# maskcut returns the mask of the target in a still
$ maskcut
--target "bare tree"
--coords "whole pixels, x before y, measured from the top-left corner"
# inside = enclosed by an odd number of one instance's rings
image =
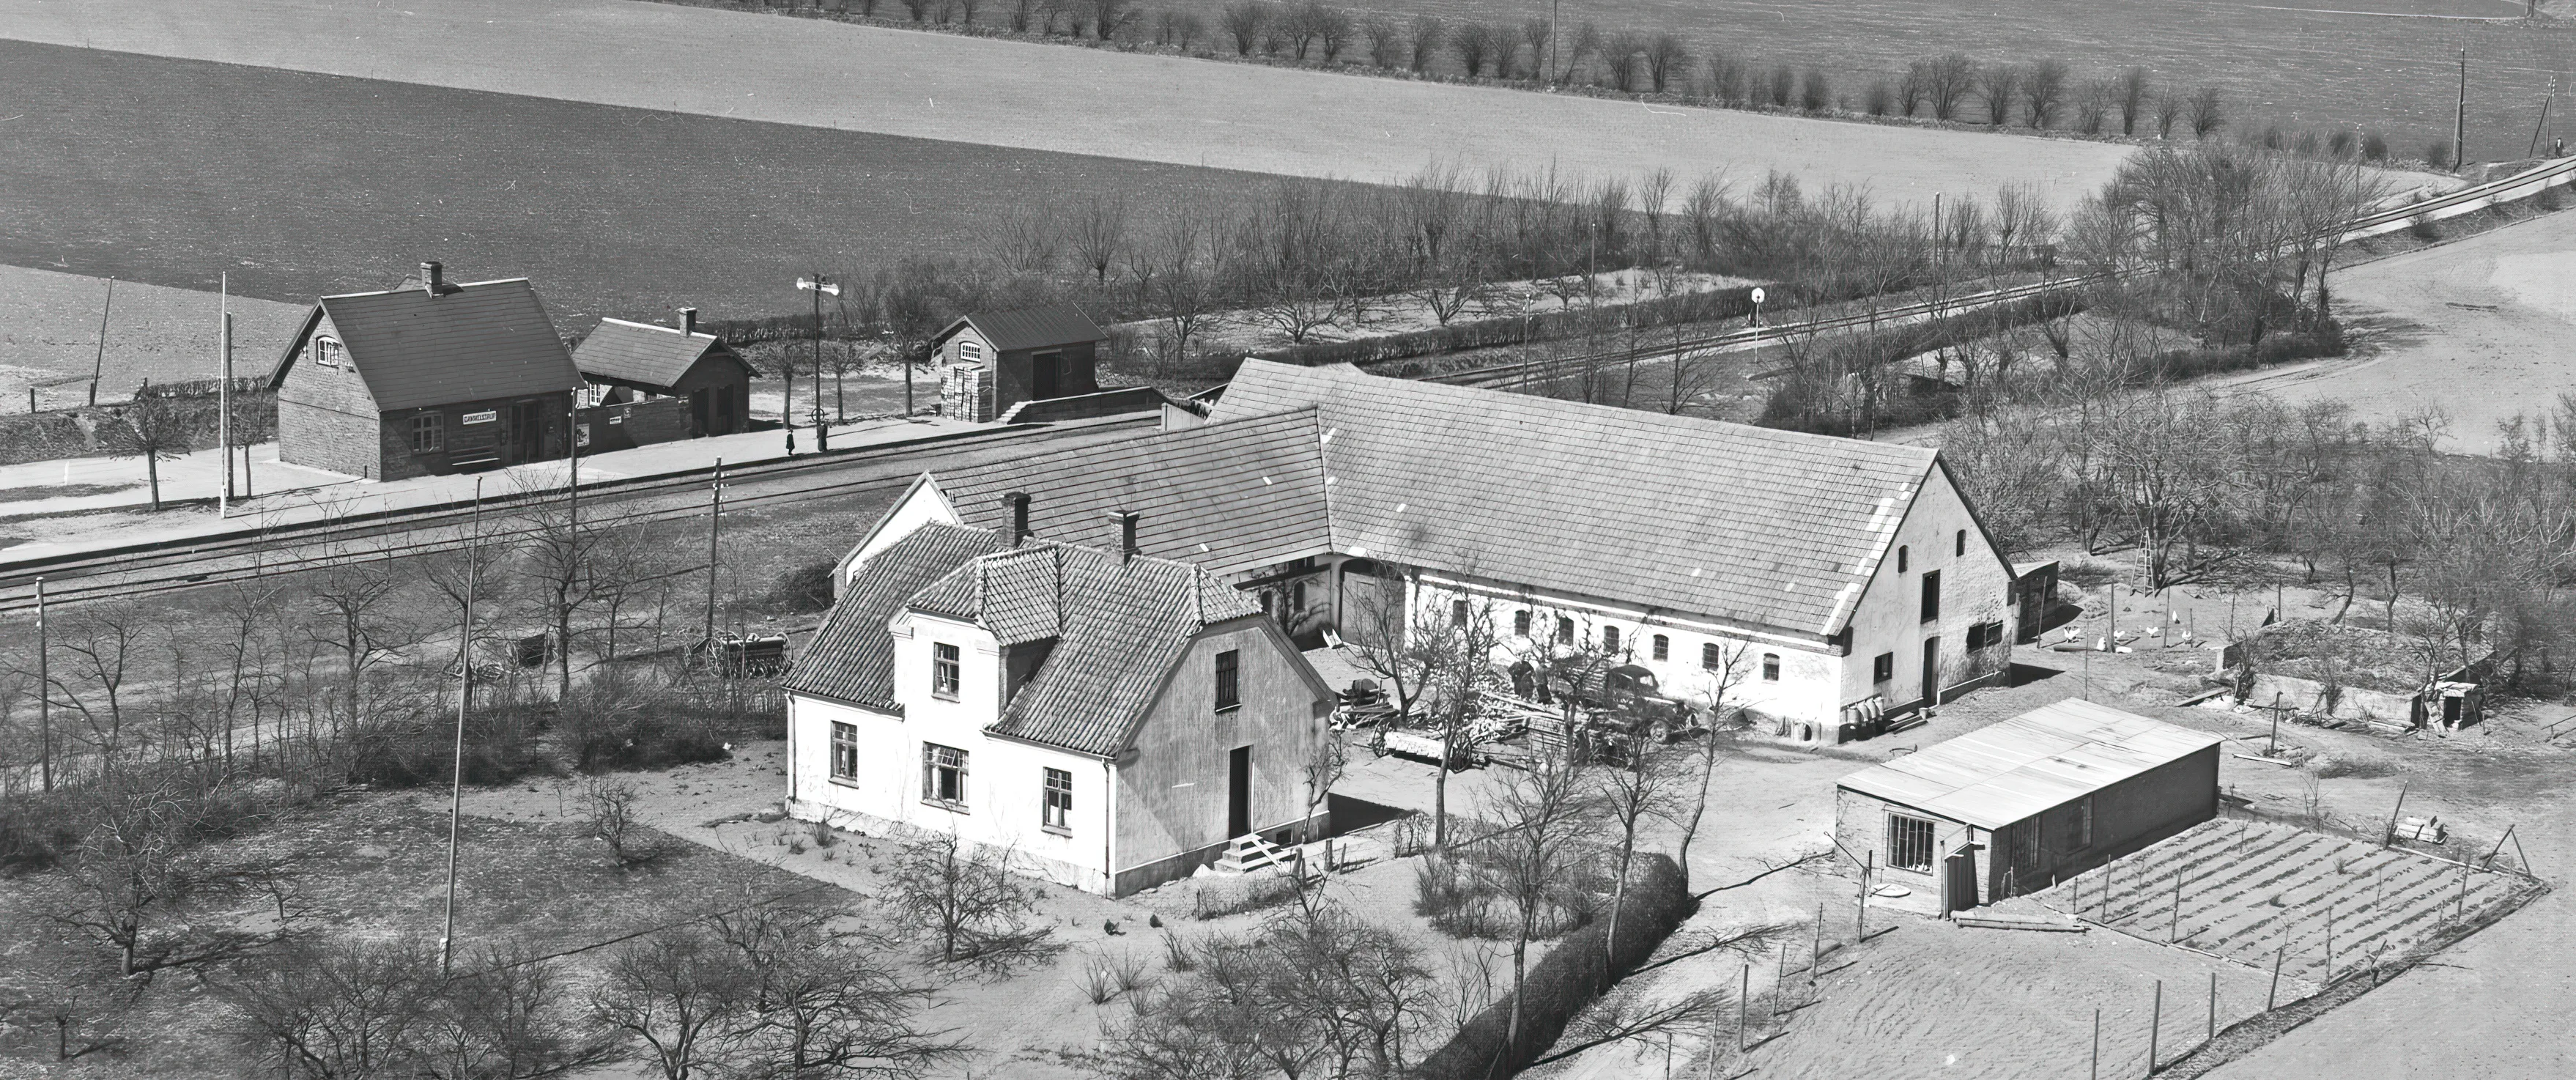
[[[190,448],[188,424],[166,391],[156,391],[147,379],[140,385],[122,417],[134,442],[136,450],[146,461],[151,511],[158,512],[162,504],[158,472],[159,462],[176,457]]]
[[[205,770],[181,766],[138,766],[101,777],[93,785],[82,811],[90,824],[82,845],[61,872],[51,918],[113,950],[123,976],[238,959],[287,939],[300,908],[291,908],[279,865],[233,855],[206,845],[239,825],[249,813],[238,793],[216,788]],[[221,920],[198,920],[205,902],[254,893],[263,883],[279,886],[277,926],[244,930]]]
[[[1539,81],[1550,82],[1556,78],[1556,74],[1549,70],[1551,59],[1548,47],[1555,29],[1552,21],[1546,18],[1535,17],[1524,20],[1520,28],[1522,40],[1528,46],[1530,58],[1530,68]]]
[[[1648,39],[1633,31],[1623,30],[1612,33],[1601,47],[1600,60],[1608,76],[1604,83],[1617,91],[1631,90],[1641,67]]]
[[[1128,243],[1128,213],[1124,194],[1094,195],[1086,198],[1074,208],[1074,214],[1067,227],[1069,245],[1082,264],[1095,272],[1096,284],[1105,290],[1107,270],[1118,259]]]
[[[2184,113],[2185,101],[2168,86],[2157,95],[2153,102],[2152,118],[2159,139],[2171,139],[2175,125]]]
[[[1732,742],[1732,724],[1728,712],[1733,706],[1731,695],[1753,671],[1753,650],[1749,644],[1729,648],[1723,643],[1714,643],[1714,652],[1703,656],[1703,669],[1706,689],[1693,695],[1707,718],[1708,734],[1697,746],[1696,780],[1687,814],[1675,809],[1681,830],[1674,856],[1687,886],[1691,878],[1690,852],[1705,816],[1715,774],[1724,750]]]
[[[2026,71],[2020,88],[2024,103],[2026,119],[2030,127],[2037,129],[2052,126],[2065,102],[2069,75],[2064,61],[2051,58],[2037,62]]]
[[[1496,823],[1492,832],[1472,844],[1467,855],[1484,887],[1503,900],[1514,914],[1512,1005],[1506,1032],[1505,1060],[1522,1060],[1527,949],[1540,933],[1543,918],[1567,905],[1568,893],[1587,889],[1600,853],[1594,834],[1601,808],[1574,754],[1557,759],[1537,758],[1529,769],[1504,772],[1488,797],[1485,807]]]
[[[1366,40],[1366,54],[1372,66],[1382,69],[1393,70],[1401,64],[1405,55],[1406,41],[1402,27],[1389,15],[1373,12],[1361,19],[1357,32]]]
[[[1646,43],[1644,54],[1646,70],[1652,90],[1657,94],[1665,93],[1673,81],[1686,76],[1692,65],[1692,57],[1685,41],[1678,35],[1671,33],[1659,33]]]
[[[913,1018],[932,999],[929,989],[907,983],[878,959],[885,952],[870,934],[833,929],[834,911],[825,908],[772,904],[717,916],[710,920],[719,937],[736,950],[746,968],[751,1007],[730,1024],[728,1066],[740,1076],[800,1080],[814,1076],[910,1080],[963,1054],[964,1045],[918,1029]]]
[[[1436,16],[1428,14],[1417,14],[1408,23],[1409,55],[1408,62],[1411,70],[1417,74],[1426,73],[1448,39],[1448,27],[1446,22]]]
[[[958,838],[952,833],[935,833],[904,845],[887,876],[885,897],[905,925],[920,927],[933,940],[933,957],[944,962],[968,962],[984,968],[1002,968],[1051,953],[1058,948],[1048,927],[1028,925],[1027,917],[1035,908],[1036,892],[1008,872],[1009,851],[997,852]]]
[[[414,1031],[421,1070],[436,1080],[532,1080],[564,1074],[612,1060],[619,1050],[614,1040],[576,1016],[556,961],[543,958],[532,945],[513,943],[480,949],[474,968],[439,985]]]
[[[1261,0],[1239,0],[1224,6],[1219,17],[1219,25],[1234,43],[1238,56],[1252,56],[1272,21],[1274,9],[1272,5]]]
[[[2206,140],[2211,133],[2227,122],[2219,90],[2213,86],[2204,85],[2192,95],[2186,107],[2188,125],[2196,139]]]
[[[755,976],[735,949],[704,927],[694,925],[652,934],[613,953],[591,998],[591,1013],[599,1025],[641,1039],[665,1080],[691,1080],[704,1074],[729,1048],[733,1026],[753,1007]]]
[[[1947,121],[1957,118],[1960,104],[1978,83],[1978,65],[1963,53],[1950,53],[1927,62],[1924,69],[1924,89],[1936,119]]]
[[[1978,71],[1978,90],[1984,102],[1988,125],[2000,128],[2008,123],[2014,99],[2023,83],[2023,71],[2019,66],[2004,64],[1992,64]]]
[[[2143,67],[2131,67],[2122,72],[2116,84],[2116,95],[2122,135],[2136,135],[2138,121],[2144,116],[2150,94],[2148,73]]]
[[[353,938],[334,945],[302,949],[253,966],[244,977],[222,984],[222,992],[237,1018],[240,1040],[255,1058],[285,1076],[315,1080],[357,1080],[388,1075],[419,1062],[417,1038],[438,992],[434,960],[410,941],[375,943]]]
[[[636,804],[639,794],[633,784],[624,780],[593,777],[586,783],[583,799],[589,815],[588,827],[592,835],[601,840],[621,869],[652,861],[666,850],[660,833],[637,818]]]

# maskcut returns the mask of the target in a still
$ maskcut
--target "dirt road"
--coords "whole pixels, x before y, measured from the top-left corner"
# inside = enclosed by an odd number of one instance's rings
[[[0,36],[47,43],[802,125],[1262,172],[1381,181],[1404,177],[1435,161],[1627,176],[1666,167],[1685,177],[1721,169],[1744,184],[1781,169],[1809,182],[1864,185],[1886,202],[1928,201],[1934,192],[1989,194],[2004,181],[2032,182],[2063,206],[2097,189],[2127,148],[2083,141],[1936,131],[1600,100],[872,28],[622,0],[442,0],[436,4],[289,0],[0,0]]]

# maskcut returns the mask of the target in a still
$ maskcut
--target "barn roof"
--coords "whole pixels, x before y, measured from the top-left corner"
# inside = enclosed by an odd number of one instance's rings
[[[1214,432],[1289,410],[1318,409],[1335,549],[1348,554],[1817,635],[1839,631],[1937,460],[1933,449],[1811,434],[1365,374],[1350,366],[1306,367],[1248,359],[1201,431]]]
[[[2001,828],[2223,742],[2217,737],[2079,699],[2066,699],[1842,778],[1839,787],[1985,829]]]
[[[593,380],[611,380],[665,388],[675,385],[711,350],[731,358],[731,354],[714,334],[683,333],[677,328],[606,318],[583,340],[572,356],[580,373]]]
[[[1121,541],[1111,511],[1139,513],[1138,540],[1142,555],[1194,562],[1222,574],[1332,552],[1332,530],[1321,429],[1314,409],[1302,409],[1236,424],[1203,426],[940,473],[935,481],[967,524],[998,530],[1010,527],[1003,499],[1012,492],[1031,494],[1031,527],[1038,539],[1115,548]]]
[[[584,382],[527,278],[462,284],[436,297],[420,287],[322,297],[271,375],[270,386],[280,385],[326,313],[378,409],[387,411],[580,389]]]
[[[1107,334],[1080,311],[1069,304],[1058,302],[1010,311],[974,313],[958,318],[931,340],[934,349],[961,328],[971,325],[998,352],[1102,341],[1107,339]]]

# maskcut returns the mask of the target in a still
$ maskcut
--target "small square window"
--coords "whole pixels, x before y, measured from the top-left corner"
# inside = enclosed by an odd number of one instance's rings
[[[1220,712],[1236,708],[1240,706],[1239,650],[1227,650],[1218,653],[1215,659],[1215,709]]]
[[[966,804],[964,783],[967,773],[968,751],[924,742],[923,747],[923,800],[962,808]]]
[[[1887,863],[1892,868],[1926,872],[1931,870],[1934,841],[1934,825],[1932,821],[1905,815],[1891,814],[1888,818],[1887,834],[1888,838]]]
[[[1765,653],[1762,658],[1761,669],[1762,680],[1770,682],[1777,682],[1780,678],[1780,658],[1778,654],[1772,653]]]
[[[1618,627],[1603,627],[1603,648],[1605,653],[1616,655],[1621,651],[1622,634]]]
[[[443,447],[443,416],[433,413],[411,417],[409,428],[411,450],[416,453],[437,452]]]
[[[1656,661],[1665,661],[1669,659],[1670,641],[1667,635],[1661,634],[1654,634],[1651,640],[1651,658]]]
[[[1873,660],[1872,677],[1873,683],[1884,684],[1892,682],[1894,673],[1894,653],[1881,653]]]
[[[1070,814],[1073,804],[1072,778],[1069,771],[1050,768],[1043,768],[1043,781],[1042,826],[1053,830],[1070,831]]]
[[[830,766],[833,779],[855,780],[858,755],[856,726],[847,723],[835,722],[831,725]]]
[[[934,680],[932,690],[935,696],[952,700],[958,697],[962,681],[961,674],[961,652],[958,646],[945,643],[934,643]]]

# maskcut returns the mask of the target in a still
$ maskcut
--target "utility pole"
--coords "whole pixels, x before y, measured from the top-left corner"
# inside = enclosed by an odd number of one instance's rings
[[[1550,0],[1550,8],[1548,38],[1548,53],[1546,61],[1547,71],[1543,78],[1552,86],[1558,81],[1557,68],[1558,64],[1559,34],[1558,22],[1559,0]]]
[[[2464,171],[2467,164],[2465,154],[2465,120],[2467,77],[2466,51],[2463,45],[2459,50],[2459,63],[2458,102],[2456,111],[2452,158],[2455,172]]]
[[[2544,101],[2526,157],[2537,157],[2537,144],[2546,128],[2546,122],[2558,82],[2557,78],[2553,76]]]
[[[457,869],[461,814],[461,784],[463,745],[470,706],[471,689],[474,599],[478,588],[481,556],[480,507],[482,479],[476,481],[468,554],[469,576],[462,605],[460,657],[460,677],[452,768],[450,833],[447,853],[445,910],[440,947],[440,972],[445,978],[451,971],[457,892]]]
[[[817,453],[828,451],[828,424],[824,417],[822,401],[822,366],[820,360],[820,347],[823,335],[820,305],[821,298],[826,294],[838,297],[841,293],[841,286],[818,272],[809,278],[801,277],[797,280],[797,288],[813,293],[814,332],[812,358],[814,370],[814,398],[813,409]],[[793,454],[792,414],[783,408],[782,422],[789,428],[789,453]]]
[[[39,677],[40,773],[42,790],[49,792],[54,788],[51,761],[49,646],[46,612],[44,577],[40,575],[34,579],[36,612],[35,619],[39,651],[38,661]]]
[[[87,393],[87,405],[94,407],[97,403],[97,387],[103,373],[103,359],[105,340],[109,324],[109,315],[112,310],[113,290],[116,279],[111,276],[108,280],[103,304],[92,378],[89,382]]]
[[[718,582],[718,542],[722,509],[723,473],[722,458],[717,458],[711,485],[711,497],[708,542],[707,588],[705,602],[703,648],[705,652],[704,660],[712,667],[718,658],[715,634]]]
[[[222,473],[223,486],[218,499],[219,518],[228,516],[230,499],[234,488],[231,452],[231,428],[232,410],[230,398],[233,379],[232,346],[232,318],[229,312],[228,295],[228,272],[219,274],[219,394],[218,439],[223,466]]]

